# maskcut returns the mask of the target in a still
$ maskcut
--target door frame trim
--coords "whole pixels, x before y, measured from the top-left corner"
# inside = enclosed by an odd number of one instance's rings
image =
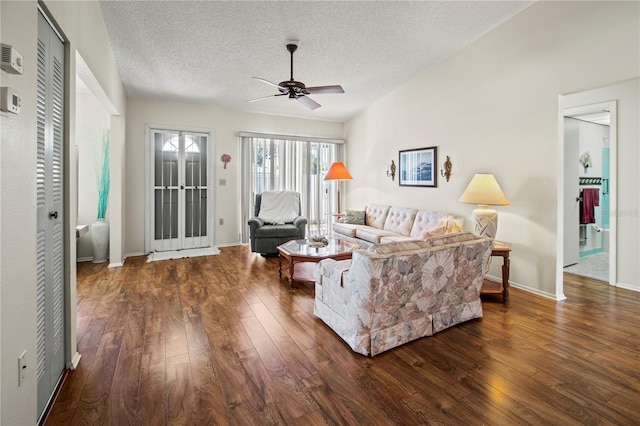
[[[211,231],[208,237],[210,246],[214,246],[215,242],[215,226],[216,222],[215,201],[215,180],[214,178],[216,169],[214,160],[215,156],[215,131],[211,129],[189,127],[173,126],[149,124],[145,124],[145,137],[144,141],[145,151],[145,187],[144,194],[145,204],[144,233],[144,250],[147,255],[153,251],[153,241],[152,237],[155,231],[152,229],[153,199],[153,194],[150,190],[151,186],[151,174],[153,159],[153,151],[151,148],[150,137],[152,132],[156,130],[162,131],[183,132],[190,132],[207,134],[209,139],[209,143],[207,159],[207,185],[210,195],[208,193],[207,200],[208,223]]]
[[[606,110],[610,113],[610,178],[609,182],[610,196],[610,211],[617,212],[617,190],[618,186],[617,177],[617,145],[618,141],[617,128],[617,100],[613,100],[582,105],[574,107],[564,107],[563,100],[564,96],[560,95],[558,105],[558,147],[559,156],[557,180],[558,189],[557,212],[556,298],[558,301],[566,298],[563,291],[563,267],[564,261],[563,257],[564,237],[564,207],[563,203],[566,196],[564,186],[564,116],[584,114]],[[609,234],[609,285],[617,286],[617,214],[610,214]]]

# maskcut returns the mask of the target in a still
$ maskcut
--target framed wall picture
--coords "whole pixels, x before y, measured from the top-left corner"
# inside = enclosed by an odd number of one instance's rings
[[[399,151],[399,186],[406,186],[437,187],[437,147],[429,147],[416,149]]]

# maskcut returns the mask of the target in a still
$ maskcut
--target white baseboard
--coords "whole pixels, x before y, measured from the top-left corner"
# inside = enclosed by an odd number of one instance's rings
[[[228,243],[216,244],[217,247],[225,247],[240,246],[249,245],[248,243],[244,243],[237,241],[239,242],[232,242]]]
[[[110,262],[108,266],[110,268],[118,267],[122,267],[124,264],[125,259],[124,259],[120,262]],[[77,263],[88,262],[92,262],[94,258],[90,257],[85,257],[81,258],[77,258],[76,261]]]
[[[123,261],[130,257],[145,256],[149,254],[150,253],[140,252],[132,252],[134,253],[129,253],[125,254]]]
[[[542,291],[538,289],[529,287],[509,280],[509,286],[512,287],[546,298],[557,301],[565,299],[558,299],[555,294],[550,293]],[[502,282],[502,278],[491,275],[485,275],[485,279],[493,282],[500,283]]]
[[[624,289],[633,291],[640,292],[640,288],[636,283],[636,285],[621,283],[620,282],[616,284],[616,287]]]
[[[82,355],[77,352],[76,352],[73,357],[71,361],[70,361],[66,364],[66,368],[71,370],[75,370],[80,362],[81,356]]]

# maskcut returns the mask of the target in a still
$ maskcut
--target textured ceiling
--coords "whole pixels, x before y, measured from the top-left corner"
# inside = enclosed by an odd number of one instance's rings
[[[385,95],[467,45],[530,5],[530,1],[417,1],[407,2],[311,1],[103,1],[101,6],[123,84],[128,96],[198,102],[245,111],[336,121],[348,120]],[[313,112],[300,103],[283,96],[251,103],[246,100],[276,94],[276,89],[251,77],[260,77],[276,83],[289,79],[290,56],[285,47],[287,40],[299,40],[299,49],[294,55],[294,78],[310,86],[341,84],[346,94],[327,94],[310,96],[323,106]]]

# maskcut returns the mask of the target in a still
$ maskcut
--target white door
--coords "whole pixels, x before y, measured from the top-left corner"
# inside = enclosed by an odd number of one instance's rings
[[[152,225],[153,234],[152,251],[164,251],[208,247],[212,245],[210,211],[208,177],[209,134],[192,132],[160,130],[152,130],[150,134],[153,154],[153,163],[151,168],[152,196],[153,200]]]
[[[36,245],[37,297],[36,315],[37,323],[37,400],[38,414],[42,414],[55,390],[64,370],[64,345],[65,341],[64,304],[64,214],[63,205],[64,111],[64,45],[46,19],[39,13],[38,19],[37,74],[37,237]]]
[[[563,267],[579,263],[579,210],[580,206],[579,199],[579,140],[578,121],[564,116],[564,226]]]

